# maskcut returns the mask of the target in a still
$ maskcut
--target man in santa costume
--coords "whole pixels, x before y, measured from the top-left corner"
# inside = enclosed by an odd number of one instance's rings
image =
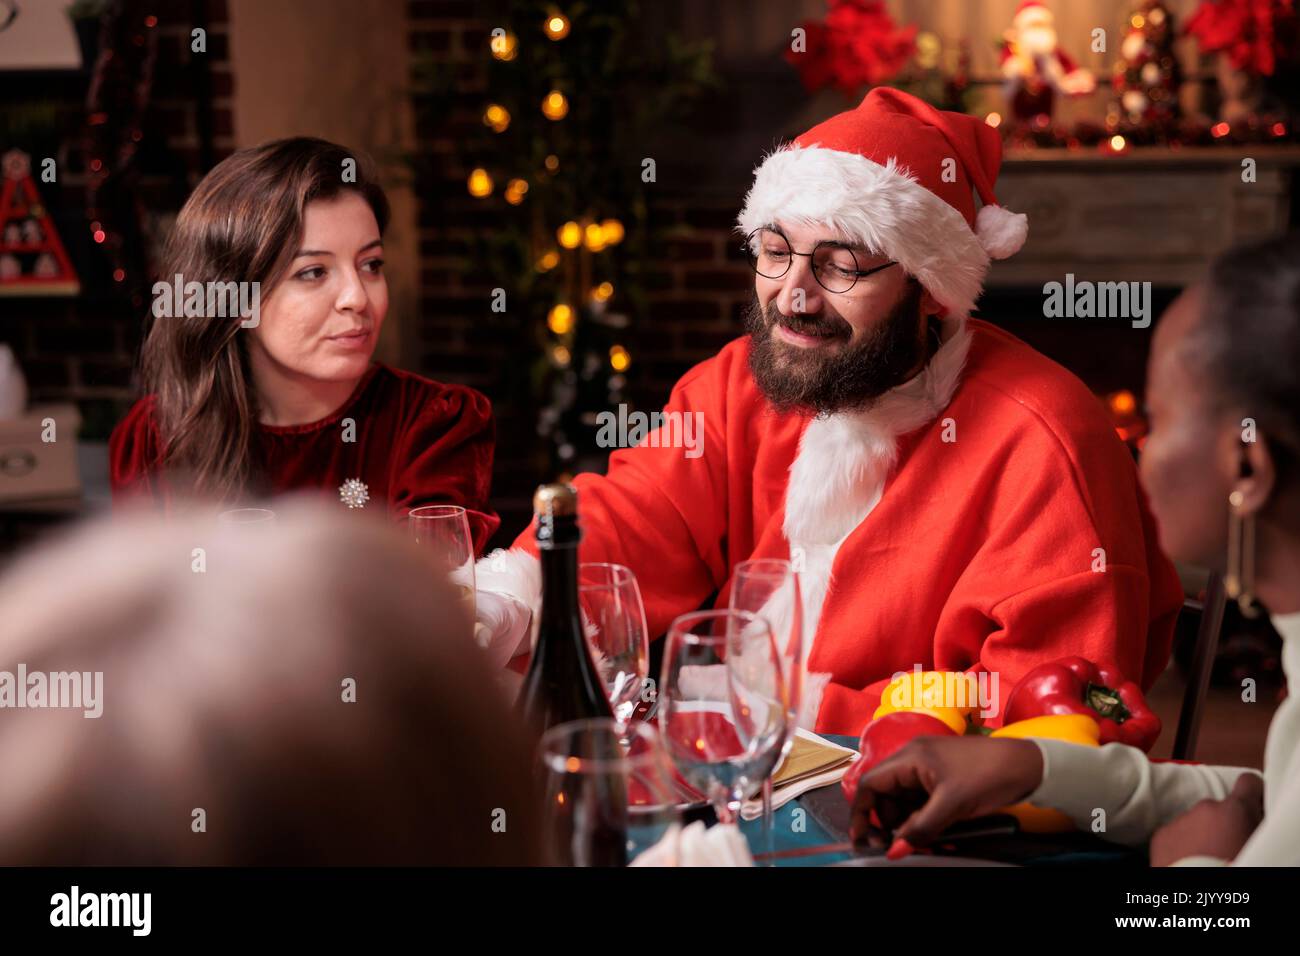
[[[1173,567],[1161,553],[1133,464],[1100,403],[1075,376],[993,325],[969,318],[990,262],[1022,247],[1028,221],[996,205],[993,189],[1002,156],[998,133],[972,116],[940,111],[897,90],[878,88],[857,107],[821,123],[762,161],[738,219],[756,275],[748,332],[680,379],[665,411],[703,416],[703,455],[651,440],[612,453],[607,475],[578,475],[582,561],[626,564],[640,581],[651,635],[664,634],[673,618],[709,602],[726,607],[734,566],[750,558],[790,558],[801,567],[807,649],[804,723],[823,733],[857,734],[872,716],[885,683],[897,672],[921,668],[998,673],[997,713],[1020,675],[1039,663],[1068,655],[1111,661],[1148,688],[1165,666],[1183,593]],[[531,526],[506,550],[478,562],[481,633],[503,656],[528,649],[527,623],[540,598],[539,566]]]

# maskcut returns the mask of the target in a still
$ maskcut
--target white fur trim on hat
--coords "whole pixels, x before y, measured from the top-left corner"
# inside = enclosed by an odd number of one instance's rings
[[[925,187],[891,158],[884,166],[857,154],[819,147],[786,146],[772,153],[759,166],[737,223],[746,236],[762,226],[784,222],[827,225],[845,239],[860,242],[875,253],[893,258],[956,317],[968,315],[980,293],[990,257],[960,212]]]
[[[1005,259],[1016,253],[1022,248],[1027,237],[1028,223],[1026,215],[1012,212],[999,205],[986,205],[979,210],[976,221],[976,236],[991,259]]]

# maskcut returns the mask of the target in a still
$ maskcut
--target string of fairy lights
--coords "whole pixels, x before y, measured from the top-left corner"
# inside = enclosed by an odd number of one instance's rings
[[[573,360],[572,347],[582,301],[599,309],[613,297],[615,290],[612,281],[593,281],[593,257],[620,244],[625,237],[625,227],[617,217],[587,217],[571,218],[554,227],[554,245],[547,241],[535,243],[534,266],[539,275],[564,267],[564,291],[546,313],[546,326],[553,338],[549,344],[549,360],[558,369],[567,369]],[[542,98],[537,108],[547,121],[561,124],[570,114],[570,101],[562,90],[551,88]],[[519,38],[509,30],[496,30],[489,43],[492,57],[505,63],[513,62],[519,54]],[[466,185],[470,196],[484,200],[495,194],[497,184],[489,170],[478,165],[469,172]],[[541,25],[542,34],[551,42],[560,43],[571,33],[571,22],[559,9],[551,8]],[[498,135],[509,129],[513,119],[507,106],[493,101],[485,106],[481,117],[484,125]],[[512,206],[521,206],[530,192],[530,181],[523,175],[506,177],[501,197]],[[609,368],[618,376],[631,365],[631,353],[621,344],[613,344],[608,351]],[[547,175],[557,174],[561,160],[554,151],[546,156],[543,165]]]

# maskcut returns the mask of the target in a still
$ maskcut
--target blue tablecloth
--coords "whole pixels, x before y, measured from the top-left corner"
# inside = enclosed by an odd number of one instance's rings
[[[1016,856],[1023,864],[1036,866],[1117,865],[1146,866],[1145,849],[1120,847],[1080,834],[1068,837],[1068,842],[1054,840],[1049,844],[1042,843],[1042,838],[1027,836],[1006,839],[1018,841],[1020,853]],[[806,808],[806,793],[774,811],[772,849],[779,851],[818,846],[838,842],[841,838],[825,829]],[[851,859],[853,854],[837,853],[793,858],[775,861],[777,866],[824,866]],[[767,849],[761,835],[761,820],[740,823],[753,853],[762,852]],[[856,749],[858,742],[856,738],[834,735],[823,735],[836,744]],[[835,786],[838,796],[839,782]]]
[[[822,827],[803,804],[803,797],[798,797],[773,812],[773,834],[772,849],[779,851],[810,847],[836,842],[839,838]],[[801,857],[777,861],[777,866],[822,866],[851,858],[850,854],[841,853]],[[741,829],[748,840],[753,853],[766,851],[761,834],[761,820],[741,822]],[[849,736],[823,735],[831,742],[857,750],[858,739]],[[832,785],[838,790],[839,782]]]

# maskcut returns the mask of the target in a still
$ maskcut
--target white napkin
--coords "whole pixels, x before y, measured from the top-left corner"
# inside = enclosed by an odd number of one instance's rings
[[[754,863],[745,838],[736,825],[719,824],[707,829],[701,820],[684,827],[674,823],[660,841],[637,856],[629,865],[645,867],[754,867]]]
[[[8,344],[0,344],[0,419],[16,419],[22,416],[26,408],[27,394],[27,386],[23,375]]]
[[[774,811],[799,796],[811,790],[838,782],[852,766],[851,762],[792,783],[773,788],[772,807]],[[858,758],[857,752],[849,748],[842,747],[810,731],[800,728],[796,732],[797,736],[830,748],[854,755],[854,761]],[[741,808],[741,818],[747,822],[760,818],[762,811],[762,801],[761,796],[744,801]]]

